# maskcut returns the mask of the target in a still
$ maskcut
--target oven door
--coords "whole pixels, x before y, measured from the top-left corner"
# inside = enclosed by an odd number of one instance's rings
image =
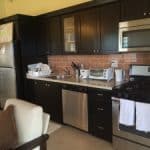
[[[144,145],[149,146],[150,146],[150,141],[149,143],[150,139],[148,138],[146,138],[142,136],[140,136],[136,134],[122,130],[119,129],[119,116],[120,100],[121,99],[117,98],[112,97],[112,107],[113,123],[113,143],[117,143],[116,141],[117,137],[130,141]]]
[[[139,26],[125,27],[119,29],[119,50],[120,52],[131,51],[150,51],[150,25],[143,25]]]

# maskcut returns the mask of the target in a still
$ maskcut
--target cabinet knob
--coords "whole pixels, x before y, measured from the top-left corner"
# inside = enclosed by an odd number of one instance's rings
[[[150,11],[148,14],[150,15]]]
[[[148,13],[144,12],[144,16],[148,15],[146,14]]]
[[[93,50],[94,54],[96,51],[97,50]]]

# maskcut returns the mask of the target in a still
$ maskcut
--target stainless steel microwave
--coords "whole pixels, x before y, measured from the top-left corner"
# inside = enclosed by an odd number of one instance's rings
[[[150,51],[150,18],[145,18],[147,19],[131,20],[133,21],[121,22],[119,24],[119,50],[120,52],[133,51]]]

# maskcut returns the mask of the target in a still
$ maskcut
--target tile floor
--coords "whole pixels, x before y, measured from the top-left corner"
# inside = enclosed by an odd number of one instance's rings
[[[62,126],[62,127],[50,134],[50,137],[47,144],[48,146],[48,150],[113,150],[112,148],[112,144],[110,143],[95,137],[90,135],[86,133],[70,127],[66,126]]]

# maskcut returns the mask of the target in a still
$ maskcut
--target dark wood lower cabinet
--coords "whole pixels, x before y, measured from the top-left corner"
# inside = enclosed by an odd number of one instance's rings
[[[28,92],[28,99],[32,102],[43,107],[44,112],[46,112],[50,114],[51,121],[52,120],[56,122],[61,123],[62,123],[62,108],[61,91],[61,87],[58,83],[56,84],[51,82],[36,80],[28,80],[28,86],[29,88],[27,94]]]
[[[89,118],[89,132],[95,136],[105,139],[105,140],[112,141],[112,112],[111,97],[111,93],[109,91],[105,91],[101,90],[91,89],[88,94],[88,100]]]
[[[34,80],[24,79],[24,99],[30,102],[33,102],[34,100]]]
[[[92,88],[88,88],[87,92],[88,92],[88,118],[89,133],[93,135],[104,139],[108,141],[112,141],[112,110],[111,95],[111,91],[96,89]],[[40,105],[43,107],[44,111],[50,114],[52,120],[59,123],[63,123],[62,102],[62,96],[61,91],[63,86],[61,84],[48,81],[35,80],[27,79],[26,86],[26,99],[33,103]],[[77,91],[78,86],[75,86],[75,87]],[[72,88],[74,87],[72,84]],[[79,88],[80,90],[80,85]]]

